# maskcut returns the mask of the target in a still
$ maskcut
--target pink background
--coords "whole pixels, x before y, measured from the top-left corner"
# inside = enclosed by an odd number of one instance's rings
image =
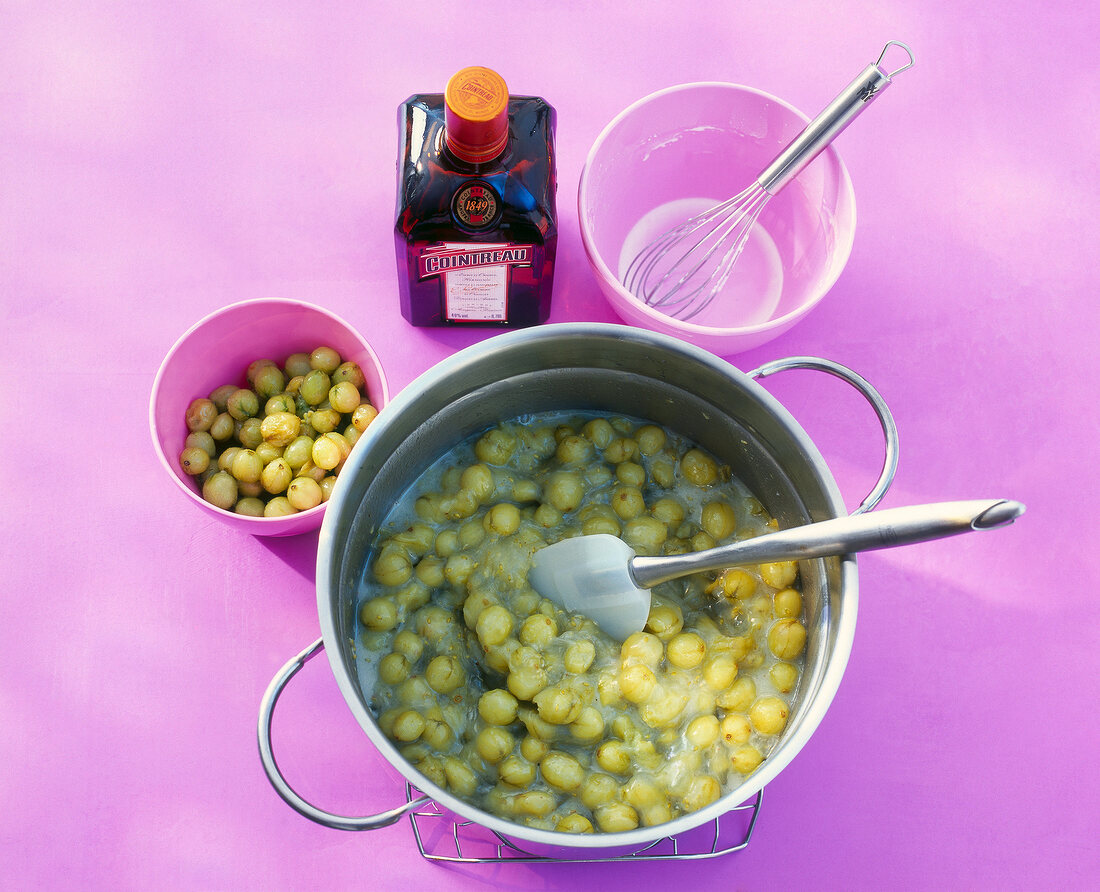
[[[0,9],[0,282],[3,318],[0,554],[5,579],[0,641],[0,868],[5,888],[201,889],[620,888],[643,881],[653,888],[1094,888],[1098,882],[1096,469],[1098,366],[1096,9],[1088,4],[951,2],[495,3],[206,3],[58,4],[8,1]],[[398,314],[391,240],[397,104],[413,92],[438,90],[458,67],[478,62],[500,70],[514,92],[543,94],[559,111],[560,247],[553,320],[614,321],[586,266],[577,231],[576,186],[587,148],[614,113],[652,90],[692,80],[733,80],[771,91],[813,114],[891,39],[910,42],[918,64],[837,144],[855,179],[859,226],[851,262],[825,302],[783,338],[731,360],[744,370],[787,355],[814,354],[843,362],[875,383],[894,410],[902,436],[900,472],[885,505],[988,496],[1019,498],[1030,510],[1013,528],[860,557],[861,609],[853,656],[836,701],[813,740],[768,788],[756,833],[745,852],[687,865],[440,867],[420,858],[407,821],[365,835],[322,829],[294,813],[274,794],[259,765],[254,732],[259,699],[277,668],[319,635],[312,579],[317,535],[268,542],[230,531],[185,502],[155,460],[146,426],[148,393],[159,362],[178,335],[208,311],[243,298],[284,294],[320,303],[352,321],[372,338],[395,393],[431,364],[488,332],[411,330]],[[276,749],[289,778],[318,805],[355,814],[396,806],[404,790],[352,720],[323,659],[296,678],[276,714]],[[844,385],[813,373],[789,373],[767,383],[819,444],[853,506],[877,476],[882,441],[869,411]]]

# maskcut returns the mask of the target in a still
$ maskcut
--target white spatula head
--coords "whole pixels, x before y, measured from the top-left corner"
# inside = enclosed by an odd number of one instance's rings
[[[566,539],[535,552],[528,578],[531,585],[543,596],[562,606],[566,610],[587,616],[612,637],[619,641],[644,628],[650,610],[651,592],[634,584],[629,564],[635,553],[625,542],[610,534],[593,534]]]

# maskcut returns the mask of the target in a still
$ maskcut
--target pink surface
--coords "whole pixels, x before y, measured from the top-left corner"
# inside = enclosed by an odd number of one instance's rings
[[[476,4],[441,1],[418,13],[408,5],[294,4],[6,4],[0,15],[0,296],[4,333],[0,466],[6,470],[0,552],[6,576],[0,659],[0,864],[5,889],[166,889],[621,888],[1094,888],[1100,881],[1097,845],[1098,644],[1095,494],[1097,342],[1095,13],[1009,0],[992,11],[978,2],[723,4]],[[580,168],[593,139],[618,111],[645,94],[676,83],[724,79],[764,88],[811,112],[893,38],[910,43],[918,63],[837,145],[854,180],[859,217],[853,256],[826,301],[781,338],[732,360],[746,371],[783,355],[816,354],[847,364],[879,387],[901,427],[900,473],[884,506],[957,498],[1010,496],[1030,509],[1013,528],[860,557],[861,610],[851,662],[837,698],[811,743],[768,788],[754,838],[744,853],[682,865],[439,867],[419,857],[407,821],[365,835],[326,830],[293,813],[272,791],[259,765],[254,731],[260,697],[277,668],[319,635],[312,577],[318,535],[262,540],[230,529],[189,506],[160,466],[147,436],[147,402],[157,366],[180,334],[200,316],[243,298],[283,295],[315,302],[350,320],[376,347],[394,395],[418,373],[486,331],[412,330],[399,318],[391,235],[397,103],[473,62],[498,68],[514,91],[541,94],[557,107],[561,222],[553,320],[614,321],[583,257],[574,205]],[[294,679],[275,718],[280,765],[304,795],[330,810],[368,814],[402,798],[399,777],[372,752],[319,659]],[[853,506],[877,476],[882,440],[859,397],[824,376],[791,372],[766,384],[816,439]]]

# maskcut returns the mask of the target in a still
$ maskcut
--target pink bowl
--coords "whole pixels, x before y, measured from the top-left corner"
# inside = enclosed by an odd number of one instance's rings
[[[593,144],[580,178],[578,201],[582,241],[601,289],[615,311],[626,322],[678,337],[723,356],[757,347],[791,328],[825,296],[840,274],[850,254],[855,230],[855,201],[849,173],[833,147],[828,148],[767,203],[756,225],[754,239],[741,257],[725,290],[691,321],[681,321],[645,304],[619,284],[620,271],[647,241],[690,216],[734,196],[747,187],[808,123],[808,117],[778,98],[752,88],[726,83],[696,83],[670,87],[639,100],[611,121]]]
[[[150,431],[158,458],[184,495],[202,510],[240,531],[265,536],[290,536],[319,528],[326,504],[290,516],[273,518],[254,518],[223,510],[205,501],[194,481],[179,468],[178,458],[188,433],[184,412],[194,398],[203,397],[222,384],[235,383],[245,387],[247,366],[254,360],[268,358],[280,363],[293,352],[308,352],[323,345],[336,349],[343,359],[358,362],[365,376],[369,400],[379,411],[389,400],[384,371],[371,345],[343,319],[319,307],[296,300],[264,299],[236,303],[210,314],[184,333],[169,351],[155,377],[150,400]]]

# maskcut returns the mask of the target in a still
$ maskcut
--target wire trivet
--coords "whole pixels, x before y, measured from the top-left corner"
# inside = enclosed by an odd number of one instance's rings
[[[749,843],[759,814],[763,793],[762,789],[756,796],[710,822],[675,836],[663,837],[640,848],[628,851],[612,848],[604,850],[579,849],[566,847],[554,848],[552,854],[540,854],[523,847],[526,843],[516,841],[471,821],[462,820],[432,801],[408,813],[420,855],[430,860],[455,863],[549,862],[586,863],[706,859],[725,855],[744,849]],[[406,782],[406,794],[410,802],[424,795]]]

